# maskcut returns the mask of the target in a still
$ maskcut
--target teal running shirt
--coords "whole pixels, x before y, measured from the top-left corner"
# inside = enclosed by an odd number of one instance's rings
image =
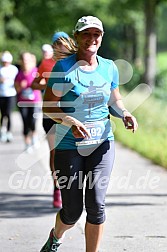
[[[112,60],[105,59],[97,55],[98,65],[94,71],[85,71],[80,68],[79,64],[76,60],[76,56],[75,54],[67,58],[59,61],[54,66],[47,85],[54,91],[59,91],[63,94],[60,99],[59,105],[64,112],[85,124],[91,135],[91,138],[86,140],[74,138],[71,129],[61,124],[56,124],[56,149],[60,149],[64,150],[89,147],[107,140],[113,140],[114,136],[110,122],[108,118],[109,112],[108,107],[108,103],[112,89],[114,89],[118,87],[119,78],[118,69]]]

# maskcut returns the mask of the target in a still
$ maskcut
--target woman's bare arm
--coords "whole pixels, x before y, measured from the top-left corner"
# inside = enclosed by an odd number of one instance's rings
[[[62,93],[59,91],[55,91],[53,92],[52,88],[48,87],[47,87],[45,92],[43,104],[43,113],[47,115],[49,117],[56,122],[66,126],[70,128],[72,128],[72,130],[74,137],[79,138],[83,138],[91,136],[89,134],[89,133],[84,125],[78,120],[73,117],[68,115],[69,114],[64,113],[62,109],[58,105],[58,104],[61,99]]]
[[[122,118],[122,119],[124,123],[124,127],[125,125],[126,129],[132,129],[133,133],[134,132],[137,130],[138,126],[136,118],[126,109],[122,100],[121,93],[120,95],[119,88],[115,88],[117,89],[112,90],[109,103],[109,111],[111,111],[111,109],[110,109],[111,107],[114,112],[110,113],[114,115],[115,112],[115,116],[118,117]]]

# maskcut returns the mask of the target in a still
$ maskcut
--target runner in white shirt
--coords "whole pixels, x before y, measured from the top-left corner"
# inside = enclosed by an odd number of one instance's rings
[[[13,60],[13,57],[10,52],[6,51],[2,55],[1,59],[2,65],[0,68],[0,111],[1,115],[0,128],[0,140],[3,142],[8,142],[12,141],[13,137],[11,131],[11,114],[12,110],[15,105],[16,89],[15,91],[14,82],[15,76],[17,75],[18,71],[17,67],[11,64]],[[6,125],[5,124],[5,119],[7,120]]]

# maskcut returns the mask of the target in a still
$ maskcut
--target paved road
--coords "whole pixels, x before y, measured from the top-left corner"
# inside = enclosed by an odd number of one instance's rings
[[[110,182],[106,199],[106,209],[107,219],[103,239],[100,250],[100,252],[167,252],[167,173],[163,168],[153,164],[136,153],[116,143],[116,158],[114,168]],[[18,113],[13,113],[14,139],[13,143],[0,143],[0,167],[1,165],[0,191],[0,252],[39,252],[41,246],[47,238],[50,228],[53,226],[55,218],[55,211],[52,207],[52,181],[49,174],[48,157],[48,148],[41,125],[40,118],[38,124],[39,137],[41,143],[39,148],[35,150],[33,154],[27,154],[23,152],[24,147],[21,133],[22,129],[21,121]],[[76,252],[85,251],[84,238],[84,227],[85,211],[81,218],[74,228],[66,233],[63,245],[59,249],[60,252]]]

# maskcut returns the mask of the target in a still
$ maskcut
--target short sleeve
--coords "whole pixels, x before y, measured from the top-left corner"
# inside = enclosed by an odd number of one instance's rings
[[[112,72],[113,77],[111,85],[111,89],[114,89],[118,87],[119,85],[119,74],[118,69],[115,63],[113,61],[112,65],[113,73]]]
[[[59,60],[54,66],[50,75],[50,77],[48,81],[47,86],[51,88],[59,91],[63,91],[63,87],[65,82],[65,73],[63,69],[62,65]]]
[[[38,68],[38,74],[40,77],[44,77],[42,75],[44,71],[43,66],[43,61],[42,61]]]

